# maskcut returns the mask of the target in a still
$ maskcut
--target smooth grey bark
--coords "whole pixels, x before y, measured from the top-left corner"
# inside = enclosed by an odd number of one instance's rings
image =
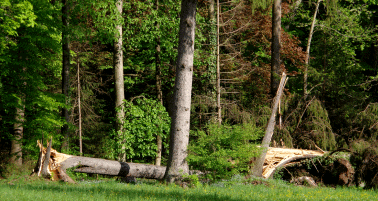
[[[303,78],[304,83],[303,90],[304,88],[303,94],[305,98],[308,95],[307,88],[308,69],[310,53],[310,48],[313,34],[316,21],[316,18],[318,10],[320,3],[323,0],[318,0],[316,6],[315,12],[314,13],[312,22],[310,30],[309,37],[307,42],[307,46],[305,54],[304,78]]]
[[[254,176],[262,177],[262,174],[263,166],[267,152],[274,130],[276,122],[276,115],[278,107],[283,91],[286,81],[286,74],[284,73],[283,72],[277,93],[274,100],[273,106],[272,113],[267,126],[264,138],[263,137],[262,146],[263,150],[261,155],[257,158],[251,171]]]
[[[190,122],[191,95],[192,87],[193,63],[196,17],[196,12],[197,0],[182,0],[181,7],[180,24],[178,54],[176,69],[176,75],[173,105],[174,103],[172,118],[170,136],[170,148],[168,164],[165,175],[166,182],[173,182],[184,174],[189,174],[189,168],[186,160],[187,154],[187,148],[189,140]]]
[[[123,128],[122,128],[124,116],[123,102],[124,98],[124,87],[123,62],[122,39],[122,25],[120,24],[116,26],[116,28],[117,32],[116,37],[114,44],[114,61],[115,83],[115,94],[116,98],[115,102],[116,112],[116,131],[120,134],[121,131],[122,133]],[[122,18],[122,12],[123,4],[122,0],[118,0],[116,3],[116,6],[119,13],[119,17]],[[124,162],[126,161],[125,148],[123,144],[122,143],[121,153],[119,156],[119,160]],[[123,136],[119,136],[120,138]]]
[[[161,37],[157,36],[156,41],[155,64],[156,62],[156,82],[157,98],[159,102],[163,105],[163,98],[161,82],[161,62],[160,55],[161,51],[160,46],[160,38]],[[159,166],[161,165],[162,151],[162,139],[158,132],[156,139],[157,145],[157,153],[155,159],[155,165]],[[157,0],[156,5],[156,9],[158,13],[159,10],[159,1]],[[156,22],[156,27],[159,31],[160,26],[158,22]]]
[[[69,168],[78,167],[73,171],[77,172],[98,174],[114,176],[122,176],[124,177],[129,176],[139,178],[159,179],[163,179],[166,168],[167,167],[145,164],[131,163],[121,162],[103,159],[98,158],[94,158],[74,156],[67,159],[61,163],[61,170],[65,170]]]
[[[280,77],[281,72],[280,65],[280,54],[281,44],[280,40],[281,20],[281,0],[274,0],[274,3],[272,9],[272,31],[271,58],[271,94],[273,98],[278,88]]]
[[[21,167],[23,162],[22,157],[22,146],[23,132],[24,128],[23,126],[24,122],[25,108],[24,104],[22,100],[19,100],[19,105],[16,109],[15,118],[14,129],[13,138],[11,141],[11,148],[10,153],[11,157],[10,160],[10,164],[13,164],[19,167]]]
[[[69,106],[69,82],[70,60],[70,49],[69,45],[70,43],[68,31],[69,21],[69,4],[66,0],[62,0],[63,7],[62,8],[62,21],[63,25],[62,38],[63,62],[62,75],[62,93],[64,94],[65,100],[65,104]],[[65,124],[61,127],[61,132],[64,137],[62,144],[62,149],[66,151],[69,147],[69,125],[68,127],[69,119],[69,113],[67,108],[62,108],[62,114],[61,114],[65,121]]]

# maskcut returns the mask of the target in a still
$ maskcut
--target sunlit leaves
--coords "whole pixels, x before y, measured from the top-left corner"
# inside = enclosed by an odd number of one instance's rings
[[[158,101],[141,97],[137,97],[136,99],[129,101],[125,101],[124,105],[125,115],[122,133],[117,134],[121,136],[118,140],[115,151],[117,152],[125,150],[127,159],[138,160],[145,162],[149,162],[148,159],[155,158],[157,149],[156,140],[157,135],[162,137],[165,147],[167,147],[167,141],[170,128],[170,118],[164,107]],[[124,146],[124,150],[120,148]]]

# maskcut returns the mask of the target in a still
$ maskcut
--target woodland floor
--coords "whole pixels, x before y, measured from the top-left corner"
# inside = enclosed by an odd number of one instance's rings
[[[167,185],[159,182],[148,180],[139,180],[134,184],[127,184],[112,180],[82,180],[75,184],[66,184],[62,182],[54,182],[38,179],[31,180],[24,176],[23,178],[15,180],[4,179],[0,180],[0,200],[4,201],[11,200],[105,200],[232,200],[325,200],[375,200],[378,196],[378,191],[370,190],[365,190],[353,187],[345,188],[295,186],[281,180],[246,180],[239,177],[235,177],[230,180],[207,185],[200,185],[196,187],[188,187],[184,188],[177,185]]]

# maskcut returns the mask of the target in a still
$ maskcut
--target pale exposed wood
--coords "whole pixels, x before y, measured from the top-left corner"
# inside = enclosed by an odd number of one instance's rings
[[[52,138],[51,138],[49,143],[48,141],[48,145],[45,156],[42,166],[42,168],[41,173],[43,177],[48,177],[50,176],[50,172],[48,170],[49,161],[51,153],[52,145]]]
[[[315,150],[293,149],[283,148],[279,148],[269,147],[264,161],[263,170],[262,176],[265,178],[269,178],[273,176],[274,172],[278,169],[287,165],[292,164],[293,161],[306,159],[324,155],[325,153],[326,152]]]

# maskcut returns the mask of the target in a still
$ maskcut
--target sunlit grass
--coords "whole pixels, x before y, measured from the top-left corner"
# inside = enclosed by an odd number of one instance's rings
[[[0,183],[0,200],[4,201],[11,200],[86,200],[236,200],[333,200],[377,200],[378,195],[377,191],[352,188],[332,188],[318,187],[314,188],[293,186],[279,182],[272,182],[267,185],[245,185],[241,184],[227,185],[222,187],[215,185],[196,188],[183,188],[176,185],[168,185],[156,183],[146,184],[126,184],[113,181],[107,181],[96,183],[88,182],[84,182],[76,184],[68,184],[57,182],[34,181],[33,183]]]

